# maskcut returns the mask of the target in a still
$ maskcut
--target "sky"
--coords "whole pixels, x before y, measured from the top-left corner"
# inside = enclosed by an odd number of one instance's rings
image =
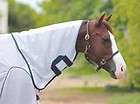
[[[43,0],[15,0],[22,3],[28,4],[32,7],[38,11],[39,11],[39,8],[37,4],[41,2]]]

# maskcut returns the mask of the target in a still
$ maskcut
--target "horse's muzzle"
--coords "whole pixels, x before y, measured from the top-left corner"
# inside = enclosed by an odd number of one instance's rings
[[[115,73],[116,79],[123,79],[127,77],[127,70],[125,66],[121,66],[118,72],[117,70]]]

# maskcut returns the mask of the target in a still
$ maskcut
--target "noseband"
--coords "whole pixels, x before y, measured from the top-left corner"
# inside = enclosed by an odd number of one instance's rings
[[[93,64],[95,64],[95,62],[88,57],[88,51],[91,47],[89,40],[90,40],[89,27],[89,22],[91,21],[87,21],[87,29],[85,37],[86,47],[84,52],[86,60],[90,63]],[[96,62],[97,67],[96,71],[99,71],[102,67],[103,69],[103,66],[109,62],[113,57],[119,53],[118,49],[116,52],[112,54],[109,58],[105,59],[107,58],[101,58],[101,60],[100,60],[98,65]]]

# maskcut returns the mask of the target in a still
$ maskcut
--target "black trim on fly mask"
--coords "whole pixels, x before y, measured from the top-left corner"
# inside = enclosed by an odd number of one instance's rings
[[[52,63],[51,67],[52,71],[57,75],[55,76],[59,76],[61,73],[61,72],[57,66],[58,63],[63,60],[66,64],[66,65],[70,67],[73,63],[71,61],[67,56],[63,56],[61,55],[57,57]]]

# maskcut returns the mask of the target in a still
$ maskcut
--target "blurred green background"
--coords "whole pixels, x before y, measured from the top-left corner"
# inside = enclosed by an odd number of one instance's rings
[[[23,4],[14,0],[8,0],[9,4],[9,24],[8,22],[10,32],[27,30],[31,28],[35,28],[52,24],[62,22],[81,19],[85,20],[86,19],[96,19],[104,13],[113,15],[111,20],[110,23],[113,28],[114,33],[117,41],[118,46],[123,56],[126,61],[128,70],[128,79],[127,81],[123,81],[123,85],[126,87],[120,88],[116,88],[112,91],[112,95],[109,101],[110,104],[139,104],[140,102],[140,94],[138,89],[140,88],[140,10],[140,5],[139,0],[45,0],[39,3],[38,6],[40,9],[40,11],[37,11],[29,6],[30,5]],[[97,74],[102,78],[107,80],[110,78],[106,72],[102,71],[97,73],[92,65],[89,65],[87,61],[84,58],[82,54],[79,54],[74,66],[73,66],[68,70],[64,73],[69,74],[75,76],[93,76]],[[118,93],[113,94],[114,90],[118,90]],[[95,89],[93,89],[95,88],[91,89],[94,94]],[[123,90],[125,92],[122,94]],[[122,84],[122,82],[119,83]]]

